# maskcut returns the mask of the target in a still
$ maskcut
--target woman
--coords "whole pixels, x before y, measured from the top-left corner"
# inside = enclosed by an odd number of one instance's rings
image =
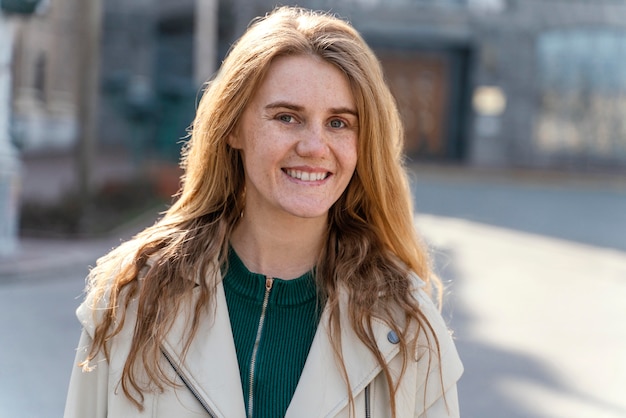
[[[437,281],[429,272],[427,254],[414,233],[408,179],[401,163],[402,131],[398,113],[375,56],[352,27],[333,16],[285,6],[254,22],[231,51],[201,100],[183,158],[184,182],[177,200],[160,221],[101,259],[90,274],[87,298],[76,312],[83,325],[75,369],[71,378],[65,417],[327,417],[436,417],[459,416],[456,385],[463,369],[448,331],[428,295]]]

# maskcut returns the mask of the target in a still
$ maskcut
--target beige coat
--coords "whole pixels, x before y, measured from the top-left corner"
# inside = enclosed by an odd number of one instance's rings
[[[145,393],[144,408],[142,413],[124,396],[119,382],[132,337],[136,306],[131,302],[125,327],[112,343],[110,363],[100,358],[92,372],[84,372],[76,366],[72,373],[64,418],[132,418],[136,417],[183,418],[200,417],[245,418],[245,410],[238,365],[222,283],[217,286],[215,309],[202,321],[184,363],[180,358],[182,336],[185,328],[185,315],[179,315],[163,346],[165,368],[181,385],[176,388],[166,387],[165,392]],[[434,328],[438,338],[441,352],[442,370],[440,375],[438,358],[422,346],[415,355],[416,361],[411,361],[404,375],[397,396],[398,418],[413,417],[459,417],[456,383],[462,374],[463,368],[452,340],[440,315],[428,297],[419,288],[419,279],[415,278],[417,296],[420,301],[422,310]],[[286,415],[290,418],[350,417],[349,398],[341,371],[336,365],[327,330],[327,311],[322,317],[298,385]],[[351,330],[347,317],[341,316],[343,353],[355,403],[355,417],[389,417],[388,392],[386,381],[376,360]],[[398,372],[401,364],[397,346],[388,340],[389,329],[384,323],[375,322],[374,331],[380,349],[393,372]],[[84,360],[94,330],[93,314],[87,300],[76,310],[83,327],[75,363]],[[430,373],[428,368],[429,356],[431,361]],[[425,341],[422,334],[419,341]]]

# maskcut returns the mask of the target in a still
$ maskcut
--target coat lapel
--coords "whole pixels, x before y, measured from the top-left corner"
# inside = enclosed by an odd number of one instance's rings
[[[181,358],[188,315],[188,311],[178,315],[163,344],[163,349],[218,418],[245,418],[245,408],[239,370],[223,286],[220,282],[216,287],[215,302],[206,319],[201,321],[197,333],[192,342],[184,362]],[[322,316],[297,387],[286,414],[286,418],[306,418],[335,416],[348,405],[349,397],[343,374],[335,358],[329,336],[328,321],[329,313],[326,309]],[[341,348],[354,399],[382,371],[376,359],[355,334],[347,316],[347,303],[342,299],[340,310]],[[380,321],[374,320],[372,326],[374,336],[379,349],[387,364],[399,353],[399,346],[388,340],[389,326]],[[184,305],[189,310],[194,303]]]
[[[342,372],[335,358],[329,337],[328,324],[328,311],[324,311],[296,390],[286,414],[286,418],[302,418],[334,416],[348,405],[349,397]],[[341,307],[340,322],[342,342],[342,352],[350,383],[353,397],[362,391],[380,372],[381,368],[376,359],[359,339],[353,331],[346,314],[347,308],[344,302]],[[398,346],[389,342],[387,336],[390,330],[387,325],[376,320],[373,324],[373,332],[379,348],[387,363],[399,352]]]
[[[239,370],[229,317],[223,286],[220,282],[216,287],[215,306],[210,308],[206,320],[202,320],[185,359],[181,361],[185,332],[187,325],[188,312],[179,314],[171,330],[168,334],[163,344],[163,349],[206,403],[217,417],[238,418],[245,418],[245,408]],[[191,308],[194,304],[187,304],[186,308]],[[197,297],[197,288],[193,297]]]

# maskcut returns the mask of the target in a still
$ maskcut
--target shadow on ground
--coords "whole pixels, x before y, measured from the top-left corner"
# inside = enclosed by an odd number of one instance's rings
[[[611,404],[582,392],[559,377],[549,364],[532,356],[498,347],[471,336],[471,330],[481,326],[478,319],[473,316],[471,304],[481,304],[480,300],[463,300],[460,296],[462,287],[472,285],[455,264],[455,254],[453,249],[433,247],[433,251],[436,272],[444,281],[446,288],[443,310],[444,318],[454,332],[456,345],[466,370],[458,386],[460,407],[464,418],[502,417],[513,418],[537,418],[550,416],[554,417],[561,416],[557,409],[547,415],[545,411],[550,409],[550,405],[534,405],[527,402],[528,397],[520,396],[512,389],[520,385],[510,385],[511,382],[522,383],[524,387],[533,386],[565,398],[574,399],[585,404],[601,406],[605,410],[615,412],[615,416],[622,416],[626,411],[621,406]]]

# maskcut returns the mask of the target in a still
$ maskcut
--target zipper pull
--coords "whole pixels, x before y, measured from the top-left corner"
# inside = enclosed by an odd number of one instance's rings
[[[270,291],[272,288],[274,279],[270,277],[266,277],[266,281],[265,285],[266,291]]]

